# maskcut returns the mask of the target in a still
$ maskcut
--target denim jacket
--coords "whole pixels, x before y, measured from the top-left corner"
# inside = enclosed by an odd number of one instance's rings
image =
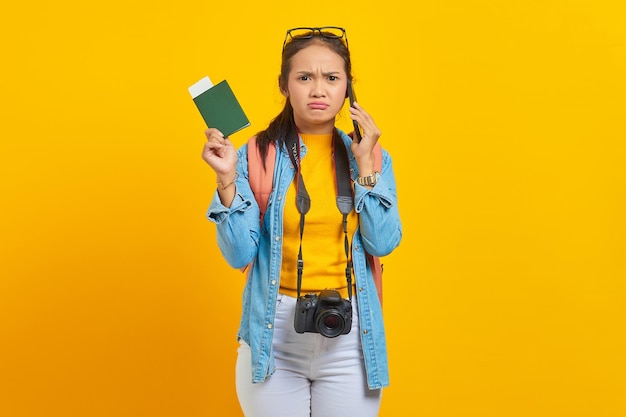
[[[277,149],[274,173],[274,183],[262,225],[259,221],[259,209],[248,181],[247,143],[238,150],[236,194],[230,208],[223,206],[216,191],[206,217],[217,225],[217,238],[220,249],[227,262],[234,268],[243,268],[252,262],[244,289],[241,321],[238,336],[250,346],[252,355],[252,382],[263,382],[275,371],[272,347],[273,328],[276,302],[279,291],[282,256],[283,219],[285,196],[295,176],[295,171],[285,148]],[[365,251],[375,256],[386,256],[401,242],[402,230],[397,204],[396,186],[390,155],[383,149],[382,173],[377,183],[371,190],[354,183],[354,207],[359,216],[359,225],[352,239],[352,254],[360,321],[360,331],[369,389],[378,389],[389,385],[387,353],[382,311]],[[353,181],[359,176],[355,158],[350,149],[351,138],[340,132],[348,151],[351,175]],[[301,144],[301,158],[306,158],[306,146]]]

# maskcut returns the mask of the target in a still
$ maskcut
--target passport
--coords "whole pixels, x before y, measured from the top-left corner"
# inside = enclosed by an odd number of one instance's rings
[[[246,127],[250,126],[250,122],[227,80],[223,80],[217,84],[213,85],[209,77],[205,77],[188,88],[194,102],[207,126],[212,128],[216,128],[227,137],[241,130]]]

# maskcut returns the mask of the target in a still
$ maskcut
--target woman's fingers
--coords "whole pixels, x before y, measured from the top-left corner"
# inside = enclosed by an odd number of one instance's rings
[[[381,135],[381,132],[378,128],[373,119],[356,101],[350,109],[351,118],[357,122],[360,126],[363,131],[363,138],[367,138],[372,139],[375,143]]]
[[[219,174],[220,173],[234,171],[236,166],[237,158],[236,151],[232,142],[218,130],[213,128],[205,130],[205,133],[207,140],[204,145],[202,153],[202,157],[205,162]]]

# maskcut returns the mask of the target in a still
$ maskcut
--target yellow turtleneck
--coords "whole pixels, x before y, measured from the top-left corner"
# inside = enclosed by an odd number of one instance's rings
[[[344,235],[342,223],[342,216],[336,205],[336,195],[334,165],[332,157],[332,134],[318,135],[301,134],[301,138],[308,150],[301,162],[301,173],[311,200],[311,209],[306,215],[302,246],[304,264],[301,294],[316,293],[324,289],[337,289],[345,299],[347,295],[347,283],[345,274],[346,258],[344,246]],[[297,296],[297,260],[300,241],[299,229],[300,215],[295,204],[296,189],[295,182],[289,187],[285,199],[283,247],[283,254],[281,270],[280,292],[293,297]],[[358,217],[354,210],[348,216],[348,238],[351,239],[357,227]]]

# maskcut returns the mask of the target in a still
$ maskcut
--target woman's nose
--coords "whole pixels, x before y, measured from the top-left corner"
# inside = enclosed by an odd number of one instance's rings
[[[325,95],[323,86],[321,81],[315,80],[312,84],[311,91],[311,95],[315,97],[320,97]]]

